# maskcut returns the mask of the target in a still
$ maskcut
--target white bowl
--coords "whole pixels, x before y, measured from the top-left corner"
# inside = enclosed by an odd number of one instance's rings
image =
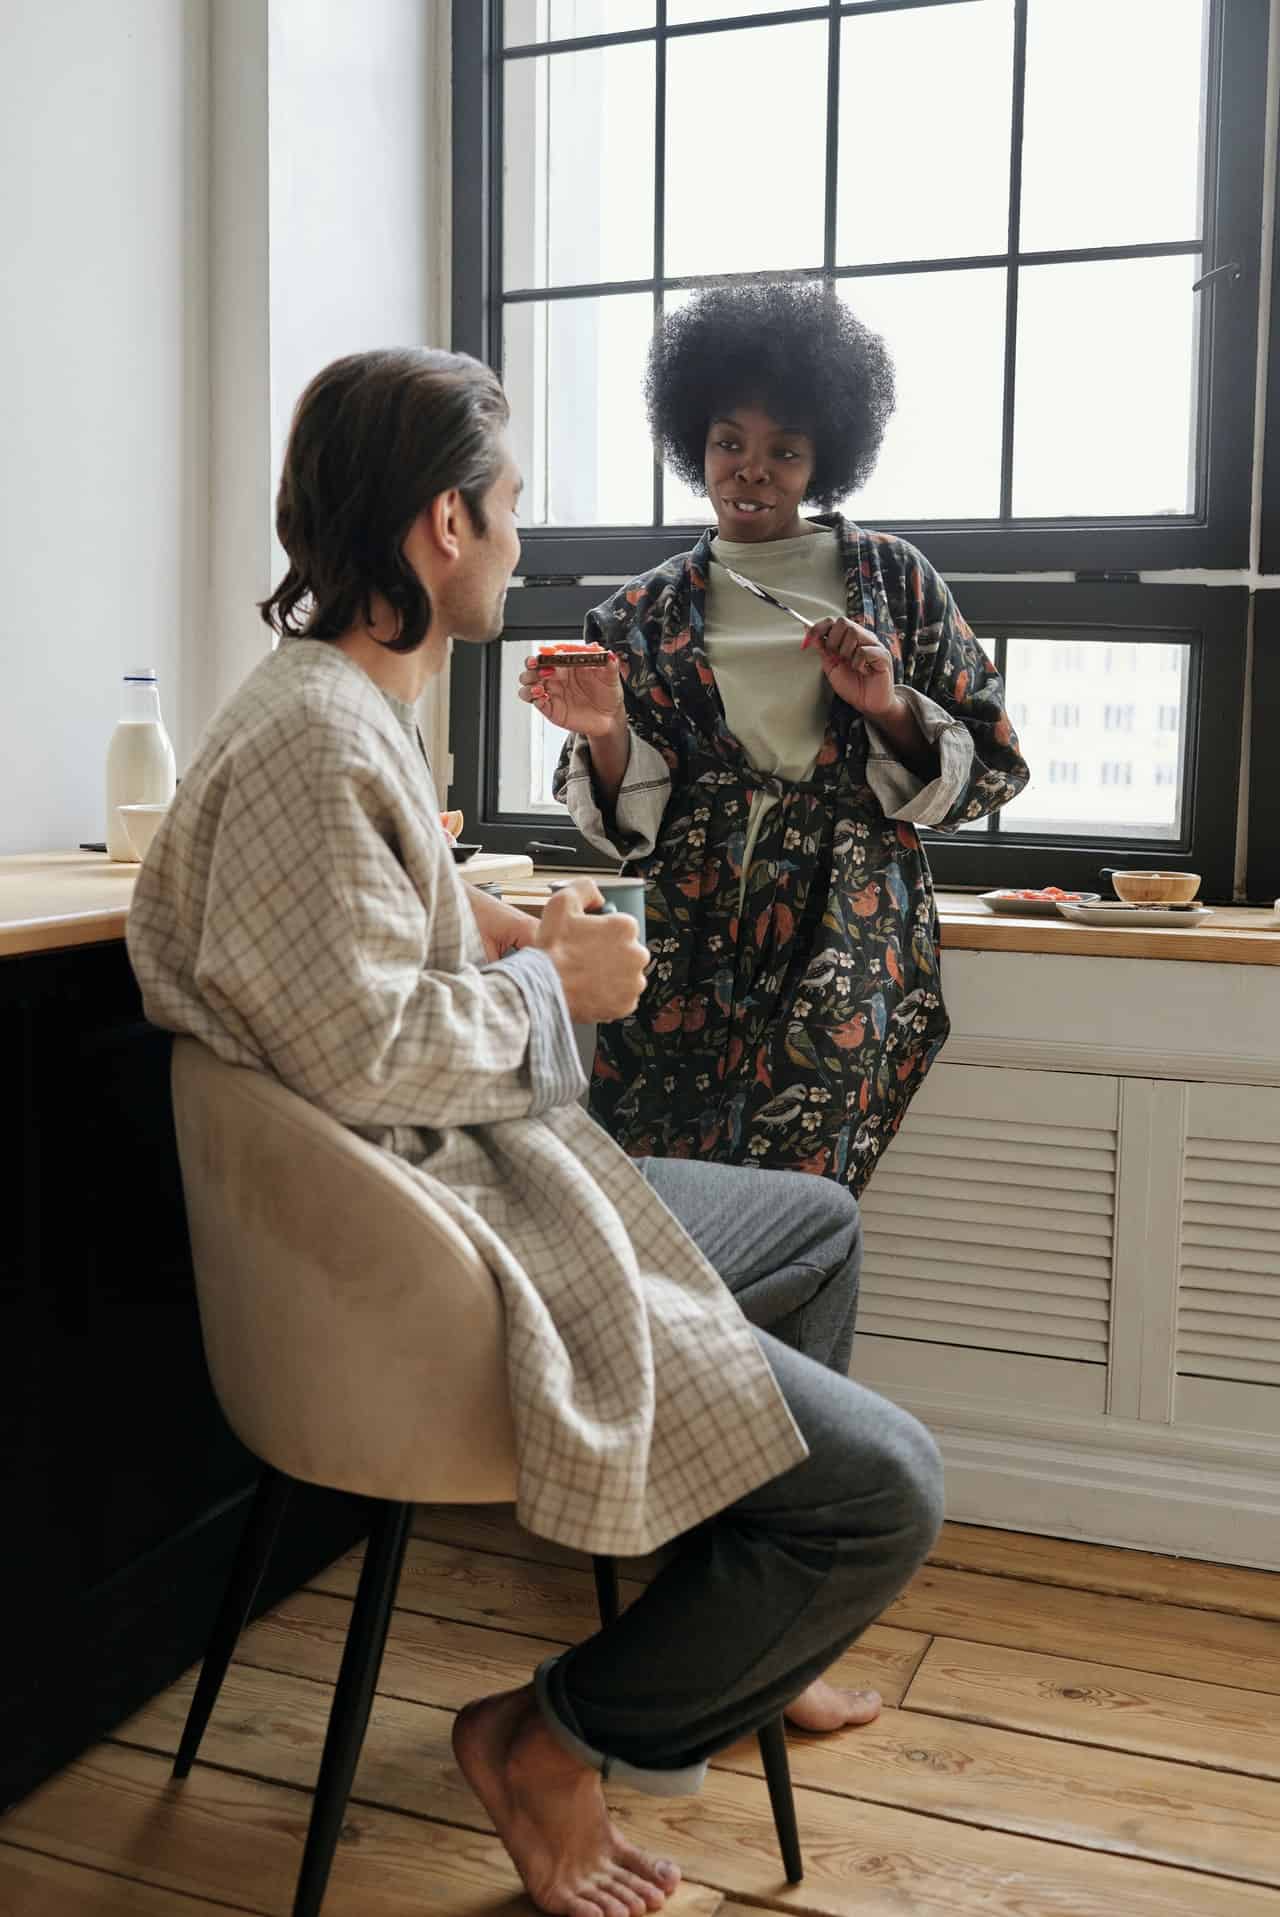
[[[118,806],[117,811],[129,840],[139,861],[144,859],[161,821],[169,808],[167,803],[138,803]]]

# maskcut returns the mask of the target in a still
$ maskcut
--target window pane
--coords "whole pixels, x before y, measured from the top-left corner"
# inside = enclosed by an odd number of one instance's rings
[[[512,46],[653,27],[655,15],[654,0],[505,0],[504,44]]]
[[[649,277],[653,267],[655,52],[651,42],[511,62],[505,68],[504,135],[504,284],[507,290]]]
[[[1012,510],[1018,516],[1178,515],[1193,511],[1197,301],[1190,288],[1199,268],[1191,257],[1175,257],[1027,267],[1020,272]]]
[[[512,406],[512,440],[525,477],[524,518],[531,525],[642,525],[651,522],[653,458],[642,398],[643,364],[652,333],[653,301],[647,293],[598,298],[524,302],[507,306],[504,319],[504,382]]]
[[[666,273],[674,277],[821,265],[823,257],[827,26],[820,22],[673,39],[667,51]],[[760,89],[767,75],[767,101]]]
[[[1009,638],[1007,647],[1006,686],[1009,710],[1032,774],[1029,786],[999,813],[1001,833],[1081,835],[1111,839],[1176,840],[1183,835],[1183,773],[1190,648],[1186,644]]]
[[[1002,252],[1007,248],[1011,124],[1013,0],[983,0],[981,4],[848,16],[842,26],[837,262],[842,265]],[[911,95],[921,106],[904,138],[902,87],[879,84],[874,75],[909,75]]]
[[[1030,251],[1197,238],[1201,231],[1202,49],[1207,0],[1035,0],[1029,9],[1022,187],[1021,246]]]
[[[667,20],[669,25],[680,25],[733,17],[756,15],[763,16],[806,4],[808,0],[667,0]]]
[[[861,320],[884,337],[895,364],[897,401],[877,467],[864,488],[849,504],[855,516],[873,523],[883,514],[894,520],[989,516],[999,511],[1004,318],[1006,275],[1002,268],[860,278],[839,282],[840,293]]]
[[[577,638],[576,631],[562,634],[525,632],[521,636],[522,643],[505,642],[500,645],[499,711],[500,719],[498,808],[502,814],[547,813],[559,823],[567,823],[566,811],[551,795],[551,780],[566,734],[548,723],[533,707],[518,698],[518,682],[525,658],[540,645],[556,637]],[[601,599],[608,595],[602,588]]]

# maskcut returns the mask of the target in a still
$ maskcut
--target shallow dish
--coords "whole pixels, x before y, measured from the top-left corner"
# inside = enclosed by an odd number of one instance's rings
[[[1053,916],[1060,901],[1055,897],[1025,898],[1012,891],[997,890],[979,896],[978,902],[994,913],[1018,916]],[[1100,894],[1083,892],[1072,896],[1072,903],[1090,904],[1100,899]]]
[[[1212,909],[1202,905],[1135,905],[1112,901],[1079,905],[1060,903],[1058,909],[1061,915],[1073,922],[1092,926],[1127,927],[1188,927],[1197,925],[1212,914]]]
[[[479,844],[461,844],[453,842],[450,847],[454,861],[458,864],[464,864],[483,849]]]

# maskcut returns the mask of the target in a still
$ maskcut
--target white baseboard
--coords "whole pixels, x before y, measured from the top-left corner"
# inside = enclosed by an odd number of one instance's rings
[[[1266,1470],[1241,1469],[1188,1456],[1193,1434],[1179,1433],[1178,1455],[1165,1458],[1106,1448],[1096,1433],[1086,1442],[1011,1434],[983,1435],[950,1425],[922,1403],[897,1398],[934,1431],[946,1463],[947,1515],[954,1520],[1280,1571],[1280,1475],[1273,1460]]]

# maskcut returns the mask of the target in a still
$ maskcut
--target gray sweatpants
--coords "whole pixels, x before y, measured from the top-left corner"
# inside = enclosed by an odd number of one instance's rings
[[[699,1788],[708,1756],[758,1728],[798,1695],[901,1591],[932,1547],[942,1516],[942,1465],[933,1439],[913,1417],[848,1378],[862,1243],[856,1203],[844,1189],[817,1177],[670,1160],[646,1160],[640,1167],[742,1304],[809,1448],[809,1458],[679,1539],[666,1565],[616,1623],[541,1666],[537,1692],[549,1725],[561,1742],[608,1777],[660,1794],[683,1794]]]

